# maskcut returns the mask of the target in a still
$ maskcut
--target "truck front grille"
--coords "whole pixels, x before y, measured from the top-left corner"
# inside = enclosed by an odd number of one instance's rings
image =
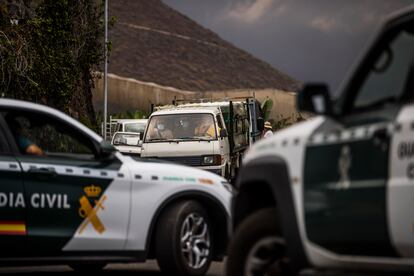
[[[169,161],[175,163],[181,164],[189,166],[200,166],[202,165],[202,161],[201,156],[181,156],[179,157],[157,157],[157,159]]]

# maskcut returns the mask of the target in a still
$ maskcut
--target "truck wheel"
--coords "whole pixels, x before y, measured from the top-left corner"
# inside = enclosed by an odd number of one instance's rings
[[[229,246],[228,257],[226,268],[228,276],[278,275],[292,275],[288,268],[288,261],[284,256],[286,249],[284,240],[282,236],[278,225],[276,209],[263,209],[252,214],[239,225]]]
[[[205,209],[198,203],[193,200],[176,203],[161,214],[156,231],[155,249],[157,260],[162,272],[168,275],[192,275],[196,276],[205,274],[211,264],[213,251],[212,244],[211,225]]]

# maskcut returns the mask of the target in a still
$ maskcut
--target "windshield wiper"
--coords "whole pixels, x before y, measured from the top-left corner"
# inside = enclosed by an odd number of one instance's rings
[[[168,141],[164,138],[152,138],[154,139],[150,139],[149,142],[156,141]]]
[[[209,141],[213,140],[213,138],[201,137],[195,137],[193,138],[199,141]]]

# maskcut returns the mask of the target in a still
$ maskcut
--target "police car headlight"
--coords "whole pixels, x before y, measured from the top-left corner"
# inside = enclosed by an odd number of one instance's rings
[[[207,155],[202,157],[202,165],[220,165],[221,163],[221,155]]]

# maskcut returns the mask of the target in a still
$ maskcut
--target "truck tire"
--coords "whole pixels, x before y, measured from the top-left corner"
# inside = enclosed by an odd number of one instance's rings
[[[265,275],[293,275],[288,267],[288,261],[285,257],[285,253],[286,249],[284,240],[280,233],[281,233],[278,223],[277,214],[277,210],[273,208],[258,210],[249,216],[239,225],[229,246],[227,263],[226,268],[227,276],[242,276]]]
[[[211,226],[207,213],[203,207],[196,201],[190,200],[188,201],[178,202],[163,212],[158,222],[156,232],[155,249],[157,261],[162,272],[168,275],[191,275],[195,276],[204,275],[208,270],[212,260],[213,254],[213,248]]]

